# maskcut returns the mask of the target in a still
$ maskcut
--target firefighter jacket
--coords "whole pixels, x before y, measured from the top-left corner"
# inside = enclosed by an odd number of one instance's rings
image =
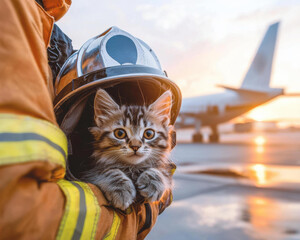
[[[62,17],[71,4],[71,0],[42,0],[43,8],[33,0],[1,0],[0,5],[0,98],[0,239],[122,239],[126,240],[135,239],[143,239],[152,227],[158,215],[170,203],[171,195],[167,192],[160,202],[139,204],[133,205],[127,213],[122,213],[110,207],[100,190],[94,185],[81,182],[64,180],[65,168],[65,163],[67,156],[67,139],[57,125],[53,110],[53,84],[51,72],[48,66],[47,51],[54,21]]]

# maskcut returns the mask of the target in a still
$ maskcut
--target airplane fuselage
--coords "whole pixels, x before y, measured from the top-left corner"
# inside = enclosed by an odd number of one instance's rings
[[[278,96],[283,94],[282,89],[270,89],[270,92],[239,92],[227,90],[225,92],[209,95],[200,96],[196,97],[183,99],[180,115],[177,125],[181,127],[185,127],[194,126],[196,121],[200,121],[201,126],[215,126],[221,123],[226,122],[249,111],[254,108],[269,101]]]

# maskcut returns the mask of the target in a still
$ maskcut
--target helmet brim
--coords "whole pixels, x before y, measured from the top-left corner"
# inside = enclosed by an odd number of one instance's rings
[[[179,112],[181,104],[181,93],[179,87],[165,75],[165,73],[159,70],[153,68],[142,66],[136,66],[126,65],[128,66],[113,67],[100,70],[93,72],[72,80],[58,94],[54,100],[54,109],[57,119],[58,124],[60,124],[65,114],[75,102],[85,99],[95,93],[98,88],[103,88],[111,95],[118,104],[148,105],[155,101],[162,93],[168,90],[171,90],[173,97],[173,101],[170,124],[174,124]]]

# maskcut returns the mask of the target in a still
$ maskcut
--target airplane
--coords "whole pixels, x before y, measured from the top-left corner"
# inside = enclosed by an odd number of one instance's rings
[[[270,88],[270,82],[274,51],[275,50],[279,21],[269,26],[246,75],[239,89],[223,85],[217,85],[220,87],[225,88],[224,92],[220,93],[200,96],[183,99],[181,110],[175,126],[177,128],[186,128],[195,127],[195,132],[193,135],[193,142],[203,142],[203,137],[200,131],[201,127],[206,126],[210,127],[212,133],[209,137],[210,142],[219,142],[219,134],[216,126],[221,123],[226,122],[251,110],[258,106],[263,104],[281,95],[284,95],[284,88]]]

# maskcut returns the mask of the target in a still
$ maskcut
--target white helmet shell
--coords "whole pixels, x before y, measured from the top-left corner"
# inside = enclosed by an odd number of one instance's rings
[[[55,86],[55,91],[54,108],[58,122],[60,125],[67,114],[80,106],[80,103],[99,88],[104,88],[114,97],[118,96],[123,104],[125,98],[131,104],[143,101],[142,104],[149,104],[153,102],[166,90],[171,90],[173,95],[173,104],[171,116],[171,124],[173,124],[178,115],[181,104],[181,93],[177,85],[167,77],[166,73],[162,69],[158,59],[153,50],[143,41],[134,37],[130,34],[116,27],[112,27],[103,33],[89,40],[76,52],[70,56],[64,64],[56,79]],[[132,91],[135,93],[133,97]]]

